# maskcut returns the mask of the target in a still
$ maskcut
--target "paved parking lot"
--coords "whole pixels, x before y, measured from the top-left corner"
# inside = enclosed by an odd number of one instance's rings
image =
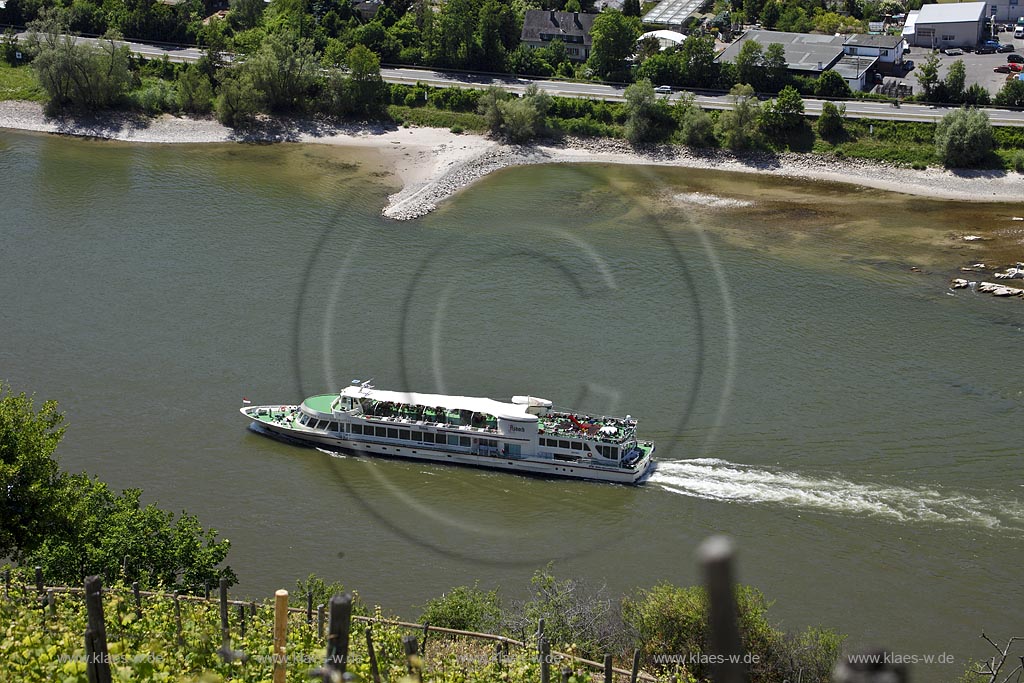
[[[1007,78],[1007,74],[993,72],[993,68],[1006,63],[1007,53],[984,54],[980,55],[969,51],[959,56],[949,56],[939,52],[940,68],[939,77],[944,79],[949,65],[958,59],[962,59],[966,67],[966,86],[979,82],[993,97],[1003,86]],[[1015,45],[1015,53],[1024,55],[1024,39],[1013,39],[1013,31],[1000,33],[997,38],[1000,43],[1009,43]],[[913,47],[904,57],[919,65],[925,60],[929,52],[926,48]],[[916,66],[903,78],[907,84],[913,86],[915,95],[922,91],[916,79]]]

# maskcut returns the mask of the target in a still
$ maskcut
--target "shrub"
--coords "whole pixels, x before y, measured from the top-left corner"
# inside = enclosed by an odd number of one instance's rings
[[[977,109],[958,109],[944,116],[936,126],[935,135],[936,153],[947,167],[970,167],[978,164],[991,152],[993,145],[992,128],[986,113]]]
[[[826,140],[833,140],[839,137],[844,131],[843,117],[845,113],[845,105],[838,106],[832,102],[827,101],[822,104],[822,112],[817,122],[817,130],[819,135]]]
[[[492,633],[499,629],[502,615],[500,598],[496,590],[484,591],[476,585],[472,587],[462,586],[453,589],[440,597],[428,600],[420,617],[420,623],[428,623],[432,626],[470,631]]]
[[[454,125],[449,129],[451,133],[456,134],[460,134],[465,131],[462,127],[458,125]]]
[[[177,93],[173,85],[158,78],[144,78],[141,87],[132,93],[133,104],[149,115],[176,111],[178,107],[178,100]]]
[[[1010,162],[1013,169],[1019,173],[1024,173],[1024,151],[1017,150],[1013,155]]]

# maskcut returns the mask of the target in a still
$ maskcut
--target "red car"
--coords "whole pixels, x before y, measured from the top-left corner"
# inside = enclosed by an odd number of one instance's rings
[[[1007,66],[1012,72],[1021,72],[1024,68],[1024,64],[1018,63],[1008,63]]]

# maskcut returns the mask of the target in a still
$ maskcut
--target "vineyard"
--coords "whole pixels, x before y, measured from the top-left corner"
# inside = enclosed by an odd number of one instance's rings
[[[138,586],[115,585],[92,593],[100,616],[98,629],[83,588],[53,587],[10,580],[8,576],[0,606],[0,622],[5,628],[0,644],[0,681],[83,683],[111,681],[288,681],[296,683],[318,677],[324,680],[348,680],[382,683],[422,681],[445,683],[564,681],[574,683],[655,679],[644,673],[613,668],[610,657],[602,664],[550,650],[540,623],[537,642],[528,643],[508,638],[407,623],[385,618],[379,607],[367,615],[351,613],[351,599],[332,598],[330,605],[313,608],[311,597],[305,609],[287,606],[287,592],[279,591],[275,601],[245,602],[228,600],[226,583],[214,599],[138,590]],[[95,645],[98,631],[105,632],[103,649]],[[96,661],[108,664],[108,668],[95,666]]]

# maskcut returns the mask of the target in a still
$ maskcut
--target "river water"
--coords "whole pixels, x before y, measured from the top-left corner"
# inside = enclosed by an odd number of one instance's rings
[[[776,600],[772,613],[785,629],[824,624],[849,635],[850,646],[881,644],[904,654],[954,654],[955,664],[927,668],[929,680],[956,680],[970,657],[988,656],[978,634],[1009,637],[1018,624],[1024,529],[1024,385],[1019,374],[1024,304],[946,289],[948,273],[964,259],[950,235],[1003,224],[1013,207],[953,204],[834,185],[686,170],[578,165],[515,168],[491,175],[419,221],[396,224],[378,215],[395,184],[374,152],[316,146],[147,146],[0,133],[0,177],[5,178],[0,229],[0,379],[61,404],[70,426],[59,452],[65,469],[95,473],[117,487],[142,487],[147,501],[192,512],[233,542],[230,561],[242,580],[237,590],[258,598],[312,571],[358,589],[365,600],[415,618],[418,605],[457,584],[499,587],[508,600],[524,596],[532,573],[552,561],[555,575],[580,577],[617,595],[664,581],[685,585],[699,580],[693,550],[711,533],[730,533],[739,545],[738,577]],[[642,488],[540,480],[466,469],[343,457],[272,441],[251,432],[237,411],[244,396],[256,403],[284,403],[340,388],[358,377],[382,388],[494,396],[530,393],[584,411],[634,415],[658,448],[658,468]]]

